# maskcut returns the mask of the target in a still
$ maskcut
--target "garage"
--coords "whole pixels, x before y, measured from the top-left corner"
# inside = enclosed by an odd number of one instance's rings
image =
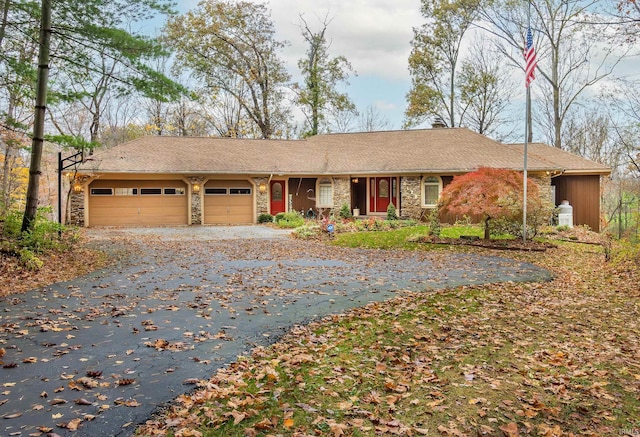
[[[253,186],[248,180],[211,180],[206,183],[204,189],[204,224],[249,224],[254,223],[253,202]]]
[[[89,198],[89,226],[142,226],[183,225],[188,224],[188,209],[187,188],[184,182],[177,180],[95,180],[88,186]]]

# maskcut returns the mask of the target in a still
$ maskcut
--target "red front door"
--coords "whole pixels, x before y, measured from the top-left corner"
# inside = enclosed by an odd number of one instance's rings
[[[285,181],[272,180],[270,183],[270,213],[274,215],[285,212],[285,197],[286,199]]]
[[[371,212],[386,212],[389,204],[393,202],[392,178],[388,177],[378,177],[370,179],[370,206]]]

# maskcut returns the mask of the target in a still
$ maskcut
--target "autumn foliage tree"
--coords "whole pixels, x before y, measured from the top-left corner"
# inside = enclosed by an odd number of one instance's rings
[[[481,168],[476,171],[455,177],[451,183],[445,187],[442,193],[440,206],[441,212],[457,215],[465,215],[475,217],[480,217],[484,227],[484,239],[490,239],[490,223],[495,220],[501,219],[514,223],[521,223],[523,215],[524,180],[523,173],[512,170],[489,168]],[[546,215],[545,221],[549,219],[550,205],[546,205],[540,195],[540,186],[533,180],[528,177],[527,192],[527,200],[528,218],[532,219],[530,223],[537,228],[540,224],[541,220]]]

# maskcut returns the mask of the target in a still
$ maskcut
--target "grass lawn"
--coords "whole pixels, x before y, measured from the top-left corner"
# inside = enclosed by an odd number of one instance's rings
[[[332,244],[334,244],[346,247],[354,247],[388,249],[409,250],[421,250],[425,249],[425,245],[411,241],[413,236],[423,236],[427,234],[428,230],[428,226],[424,225],[416,225],[385,231],[371,232],[341,233],[337,234]],[[475,226],[452,226],[442,228],[441,236],[447,238],[459,238],[461,235],[482,237],[483,231],[481,227]],[[429,250],[437,249],[439,245],[430,245]]]
[[[179,397],[172,408],[138,429],[138,435],[213,436],[359,436],[392,435],[516,436],[520,435],[563,436],[640,435],[640,297],[638,268],[630,263],[605,263],[601,246],[562,242],[558,247],[542,253],[520,252],[501,253],[475,248],[478,253],[513,257],[551,269],[557,277],[549,283],[501,284],[457,288],[429,293],[407,293],[387,302],[374,304],[306,326],[296,327],[277,344],[258,349],[207,380],[199,381],[197,391]],[[407,238],[426,229],[415,227],[383,232],[338,235],[332,244],[404,250],[432,250],[431,246],[407,242]],[[468,228],[460,233],[471,235]]]

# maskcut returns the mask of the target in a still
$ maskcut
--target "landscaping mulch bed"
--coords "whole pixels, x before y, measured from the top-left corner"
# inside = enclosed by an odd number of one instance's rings
[[[540,242],[530,241],[524,242],[520,239],[500,240],[487,240],[474,237],[463,236],[459,238],[446,238],[431,236],[426,236],[417,241],[422,243],[452,245],[460,245],[478,247],[500,250],[532,251],[543,252],[550,248],[558,247],[555,244],[546,242]]]

